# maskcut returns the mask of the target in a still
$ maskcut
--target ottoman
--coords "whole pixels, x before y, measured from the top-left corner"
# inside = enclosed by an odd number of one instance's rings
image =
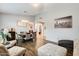
[[[17,46],[15,46],[9,49],[8,50],[10,56],[23,56],[25,54],[26,50],[26,48],[24,48]]]
[[[48,43],[44,45],[37,49],[39,50],[36,52],[38,52],[38,56],[65,56],[67,52],[67,49],[63,47],[50,43]]]

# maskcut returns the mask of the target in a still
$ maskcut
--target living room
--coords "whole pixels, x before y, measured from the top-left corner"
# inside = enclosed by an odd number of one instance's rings
[[[78,17],[79,19],[78,15],[79,15],[78,13],[79,7],[78,8],[79,4],[77,3],[37,3],[39,4],[35,3],[36,4],[32,3],[0,3],[0,32],[2,33],[3,31],[4,35],[3,36],[4,38],[6,34],[7,36],[7,38],[2,39],[2,35],[1,33],[0,39],[1,47],[5,46],[4,47],[8,50],[6,52],[2,51],[3,49],[2,47],[2,50],[0,52],[1,55],[5,55],[8,56],[6,55],[23,56],[72,56],[79,55],[78,49],[78,45],[79,43],[78,39],[79,33],[78,35],[79,27],[79,22]]]

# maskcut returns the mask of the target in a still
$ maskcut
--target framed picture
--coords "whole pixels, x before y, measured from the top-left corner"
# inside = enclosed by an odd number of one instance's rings
[[[72,16],[65,16],[67,17],[63,17],[61,18],[55,19],[55,22],[54,27],[57,28],[72,28]]]

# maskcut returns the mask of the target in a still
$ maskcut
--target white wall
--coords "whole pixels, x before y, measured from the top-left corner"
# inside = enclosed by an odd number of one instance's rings
[[[47,40],[58,42],[56,41],[63,39],[67,39],[71,40],[78,39],[79,35],[78,31],[79,33],[79,4],[45,4],[44,12],[43,12],[40,14],[36,16],[35,21],[38,21],[40,16],[41,18],[42,16],[43,20],[44,20],[48,21],[46,22],[46,26],[45,35]],[[54,19],[61,18],[62,17],[69,16],[72,15],[72,19],[73,25],[72,23],[72,28],[54,28]]]
[[[27,20],[34,22],[34,17],[32,16],[20,16],[14,15],[4,14],[0,14],[0,29],[3,28],[15,28],[17,32],[23,31],[27,31],[27,28],[25,27],[21,27],[17,26],[17,21],[20,20],[24,19]]]

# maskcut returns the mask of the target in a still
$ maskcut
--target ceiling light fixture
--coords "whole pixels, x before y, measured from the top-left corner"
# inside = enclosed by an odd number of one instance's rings
[[[32,4],[34,7],[38,7],[40,5],[38,3],[34,3]]]

